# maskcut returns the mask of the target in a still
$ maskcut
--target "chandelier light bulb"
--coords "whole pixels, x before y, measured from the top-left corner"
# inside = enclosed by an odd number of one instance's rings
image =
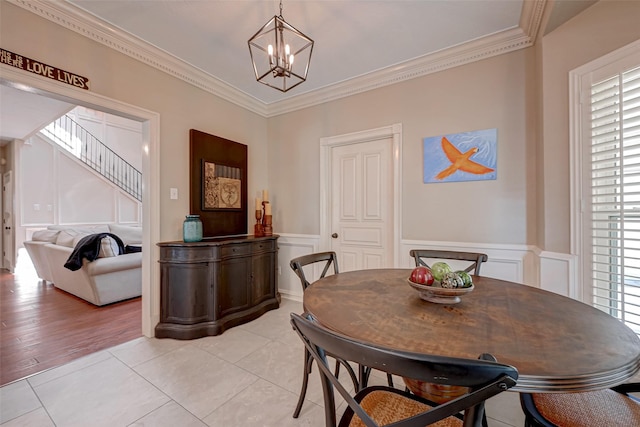
[[[290,48],[289,44],[286,44],[285,47],[285,53],[287,56],[290,55]]]
[[[268,46],[268,54],[271,56],[273,56],[273,47],[270,43]]]

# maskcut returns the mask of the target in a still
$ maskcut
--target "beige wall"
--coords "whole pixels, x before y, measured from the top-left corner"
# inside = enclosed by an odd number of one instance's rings
[[[319,138],[403,123],[402,181],[403,239],[494,243],[535,244],[535,122],[536,106],[532,101],[535,90],[533,75],[534,65],[533,49],[526,49],[467,65],[269,119],[269,162],[270,180],[275,196],[275,229],[292,233],[319,234]],[[430,184],[422,183],[422,141],[424,137],[483,129],[498,128],[498,179],[494,181]],[[445,208],[453,204],[457,209]]]
[[[544,180],[542,189],[544,201],[544,216],[540,223],[543,240],[539,242],[541,248],[551,252],[570,253],[571,249],[570,222],[570,176],[569,127],[569,72],[572,70],[634,41],[640,39],[640,1],[617,1],[603,0],[583,12],[543,38],[542,43],[542,58],[543,146],[542,169]]]
[[[89,78],[91,92],[160,113],[160,240],[173,240],[182,238],[182,222],[189,211],[189,129],[193,128],[249,145],[249,192],[253,193],[265,187],[268,180],[267,165],[263,160],[266,156],[267,120],[144,64],[4,1],[0,1],[0,41],[3,48]],[[169,190],[172,186],[179,189],[179,200],[169,200]]]
[[[273,118],[265,119],[4,1],[0,1],[0,35],[1,47],[90,78],[92,92],[160,113],[160,221],[161,241],[179,238],[182,219],[188,212],[188,129],[194,128],[249,145],[249,200],[260,189],[269,187],[274,205],[275,231],[283,233],[319,234],[319,138],[403,123],[402,226],[404,239],[537,245],[549,251],[569,253],[569,224],[568,71],[640,37],[640,1],[615,1],[603,0],[543,38],[537,46]],[[422,141],[423,137],[495,127],[498,131],[498,180],[439,184],[422,184]],[[180,200],[169,200],[169,187],[179,188]],[[443,208],[443,203],[454,201],[460,207],[452,211]]]

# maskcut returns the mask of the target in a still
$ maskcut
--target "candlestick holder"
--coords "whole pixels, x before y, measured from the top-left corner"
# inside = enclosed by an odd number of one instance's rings
[[[262,221],[262,210],[256,210],[255,213],[256,223],[254,227],[254,234],[256,237],[260,237],[264,236],[264,231]]]
[[[263,236],[272,236],[273,234],[272,221],[272,215],[264,215],[263,220]]]

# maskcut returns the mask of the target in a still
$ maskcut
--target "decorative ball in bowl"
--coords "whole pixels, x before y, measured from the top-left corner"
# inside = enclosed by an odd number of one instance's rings
[[[434,280],[428,280],[426,281],[420,280],[424,283],[416,283],[416,275],[412,273],[411,277],[407,279],[410,286],[418,292],[421,299],[434,303],[445,304],[455,304],[461,301],[460,296],[470,292],[475,288],[473,284],[466,276],[453,272],[444,274],[440,281]]]

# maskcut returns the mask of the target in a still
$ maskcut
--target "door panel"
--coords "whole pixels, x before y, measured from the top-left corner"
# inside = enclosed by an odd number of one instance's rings
[[[391,242],[393,220],[392,185],[392,141],[388,138],[333,147],[331,151],[332,178],[331,193],[331,229],[334,236],[331,249],[337,253],[341,271],[370,268],[380,268],[392,266],[393,260],[393,250]]]

